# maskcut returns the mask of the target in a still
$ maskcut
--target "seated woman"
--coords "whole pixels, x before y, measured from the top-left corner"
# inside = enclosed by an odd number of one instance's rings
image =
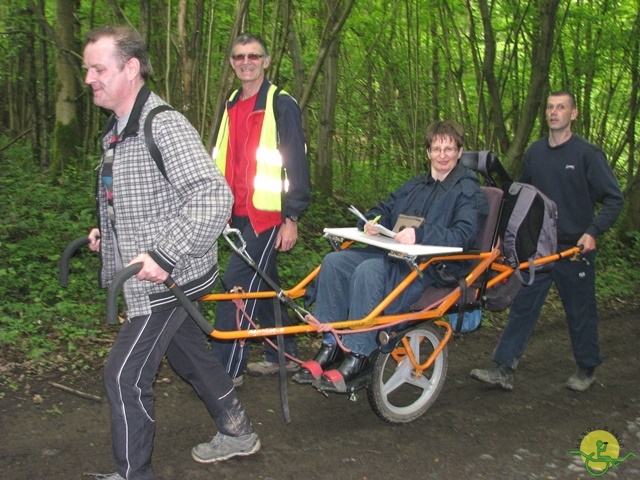
[[[455,122],[445,121],[432,123],[427,129],[425,141],[430,161],[428,172],[409,180],[383,202],[379,202],[365,216],[370,219],[379,216],[378,223],[398,232],[394,240],[404,244],[422,244],[471,248],[488,212],[488,207],[476,174],[457,162],[463,153],[463,128]],[[330,253],[323,260],[316,281],[316,295],[313,316],[322,323],[360,319],[369,314],[409,273],[410,267],[404,262],[388,257],[386,250],[371,246],[360,248],[352,248]],[[345,354],[331,334],[325,334],[322,346],[312,362],[307,362],[293,378],[297,383],[312,383],[323,391],[343,391],[346,383],[363,374],[368,373],[370,366],[368,358],[378,347],[376,340],[377,331],[343,335],[342,342],[351,351]],[[410,305],[417,301],[427,286],[443,282],[433,267],[429,267],[421,278],[416,278],[385,310],[384,314],[395,314],[408,311]],[[468,262],[448,262],[447,271],[456,278],[463,276],[469,268]],[[358,226],[374,236],[378,233],[370,222],[360,221]],[[338,369],[328,376],[319,374],[330,369]],[[414,225],[398,231],[398,225]]]

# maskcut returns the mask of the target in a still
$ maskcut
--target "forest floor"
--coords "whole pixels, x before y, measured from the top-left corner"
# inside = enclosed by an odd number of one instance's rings
[[[215,434],[213,423],[193,390],[163,362],[155,387],[157,423],[153,464],[158,480],[243,479],[281,480],[304,479],[374,480],[383,479],[486,479],[501,480],[534,479],[586,479],[592,476],[580,456],[569,452],[580,449],[583,439],[609,431],[620,448],[614,459],[633,453],[617,465],[611,465],[602,478],[621,479],[640,478],[640,307],[627,307],[600,312],[600,334],[604,363],[597,371],[597,383],[589,390],[580,394],[565,389],[565,382],[575,369],[562,312],[546,308],[519,367],[512,393],[484,386],[468,377],[472,368],[492,366],[491,354],[500,332],[491,327],[457,337],[449,344],[449,368],[444,388],[433,406],[420,419],[406,425],[391,425],[376,417],[363,392],[355,402],[342,395],[324,396],[311,387],[288,382],[291,423],[285,424],[281,408],[277,377],[256,378],[247,376],[238,393],[261,438],[262,448],[256,455],[205,466],[193,461],[189,453],[193,445],[210,439]],[[84,472],[112,472],[108,405],[104,397],[100,364],[89,372],[53,371],[34,375],[20,366],[0,365],[0,477],[4,480],[65,479],[88,479]],[[51,386],[51,381],[103,398],[96,402]],[[258,358],[261,349],[255,344],[251,356]],[[308,359],[314,353],[310,345],[304,353]]]

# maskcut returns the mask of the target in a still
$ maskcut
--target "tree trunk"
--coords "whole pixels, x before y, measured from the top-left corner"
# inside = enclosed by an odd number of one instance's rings
[[[302,52],[298,38],[293,23],[290,23],[291,27],[288,34],[287,41],[293,68],[294,88],[292,93],[295,98],[299,98],[303,94],[304,86],[306,82],[306,78]]]
[[[509,140],[505,124],[503,111],[502,102],[498,80],[494,72],[497,46],[491,22],[491,12],[489,8],[487,0],[479,0],[478,3],[480,9],[483,27],[485,48],[482,69],[484,80],[487,86],[490,105],[489,114],[495,129],[501,153],[505,153],[509,148]]]
[[[325,63],[322,87],[320,111],[320,126],[318,134],[318,142],[316,163],[315,188],[320,194],[322,199],[332,197],[333,193],[332,143],[335,130],[335,110],[337,99],[339,42],[338,38],[334,38],[329,46]],[[335,0],[331,0],[327,2],[331,13],[332,8],[331,3]],[[330,13],[328,23],[332,21]]]
[[[333,1],[333,8],[336,10],[331,12],[330,19],[325,25],[320,42],[319,51],[317,55],[308,77],[306,86],[299,100],[300,107],[304,110],[313,90],[314,85],[327,55],[329,47],[333,41],[339,34],[353,6],[354,0],[346,0],[346,3],[341,10],[338,10],[339,1]]]
[[[235,18],[227,42],[227,46],[225,50],[225,59],[223,69],[220,76],[220,87],[216,99],[213,120],[208,136],[204,141],[210,151],[213,145],[211,145],[213,132],[219,117],[219,114],[225,103],[227,96],[237,80],[228,60],[231,49],[232,43],[238,35],[242,32],[244,19],[249,7],[249,0],[238,0]]]
[[[193,125],[197,125],[200,114],[201,102],[198,101],[198,92],[199,88],[198,77],[198,71],[200,67],[204,22],[204,0],[196,0],[193,4],[193,12],[189,8],[190,0],[180,0],[178,7],[177,24],[176,49],[179,53],[178,58],[180,79],[178,93],[178,98],[174,100],[174,106],[186,116]]]
[[[527,145],[541,105],[546,105],[545,92],[548,88],[548,78],[552,55],[554,50],[554,34],[559,0],[544,0],[540,2],[538,27],[534,32],[535,36],[532,40],[532,46],[531,73],[529,81],[529,86],[517,124],[514,137],[505,153],[510,161],[510,170],[517,179],[521,170],[523,153]]]
[[[68,53],[79,51],[79,47],[76,40],[76,13],[79,6],[79,0],[56,0],[56,30],[59,41],[63,44],[64,50],[59,50],[56,59],[57,88],[55,94],[55,108],[56,118],[53,139],[53,150],[51,170],[51,175],[55,177],[61,173],[69,160],[77,157],[77,149],[81,144],[81,138],[78,134],[78,124],[76,100],[78,96],[78,86],[75,68]]]
[[[49,110],[49,92],[48,55],[47,42],[44,41],[45,35],[44,29],[39,26],[40,38],[38,49],[39,53],[38,69],[39,85],[36,89],[36,127],[39,132],[39,160],[41,169],[47,168],[50,162],[49,119],[50,115]],[[45,0],[40,0],[39,7],[44,14]]]

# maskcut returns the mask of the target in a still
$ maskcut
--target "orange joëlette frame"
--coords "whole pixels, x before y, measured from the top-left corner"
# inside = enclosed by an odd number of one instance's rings
[[[394,324],[408,321],[429,320],[440,318],[456,303],[460,296],[460,286],[435,304],[417,312],[391,315],[380,315],[384,310],[418,275],[417,270],[412,270],[398,286],[375,308],[363,319],[334,322],[330,325],[336,330],[362,330],[370,328],[381,328]],[[420,273],[433,263],[439,261],[480,260],[466,278],[468,288],[488,269],[500,272],[487,283],[487,290],[513,273],[514,269],[498,261],[500,257],[499,248],[478,254],[465,253],[434,256],[419,264]],[[213,330],[210,335],[212,338],[228,340],[252,338],[288,334],[309,333],[318,332],[318,328],[310,323],[280,327],[230,331]],[[280,293],[273,291],[225,293],[209,294],[201,297],[200,301],[219,301],[239,299],[267,299],[276,297]],[[318,273],[320,266],[318,266],[293,288],[282,292],[292,299],[300,298],[305,294],[306,288]],[[535,260],[534,265],[540,265],[559,260],[580,253],[579,247],[574,247],[565,251]],[[440,347],[444,348],[452,333],[451,328],[447,322],[436,322],[447,331]],[[525,262],[519,265],[520,270],[527,270],[530,262]],[[341,248],[346,248],[354,242],[346,241]],[[435,354],[439,353],[440,349]]]

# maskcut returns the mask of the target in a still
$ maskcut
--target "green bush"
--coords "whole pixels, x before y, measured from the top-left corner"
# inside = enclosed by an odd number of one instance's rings
[[[66,290],[59,286],[59,263],[62,251],[71,240],[88,233],[89,228],[95,224],[94,213],[93,172],[77,172],[70,168],[65,172],[65,176],[52,183],[33,161],[27,147],[16,144],[2,156],[0,176],[0,200],[3,207],[0,225],[0,346],[3,358],[20,361],[26,358],[44,358],[51,352],[72,348],[78,338],[95,335],[104,317],[104,293],[97,288],[98,258],[87,249],[71,261],[70,287]]]

